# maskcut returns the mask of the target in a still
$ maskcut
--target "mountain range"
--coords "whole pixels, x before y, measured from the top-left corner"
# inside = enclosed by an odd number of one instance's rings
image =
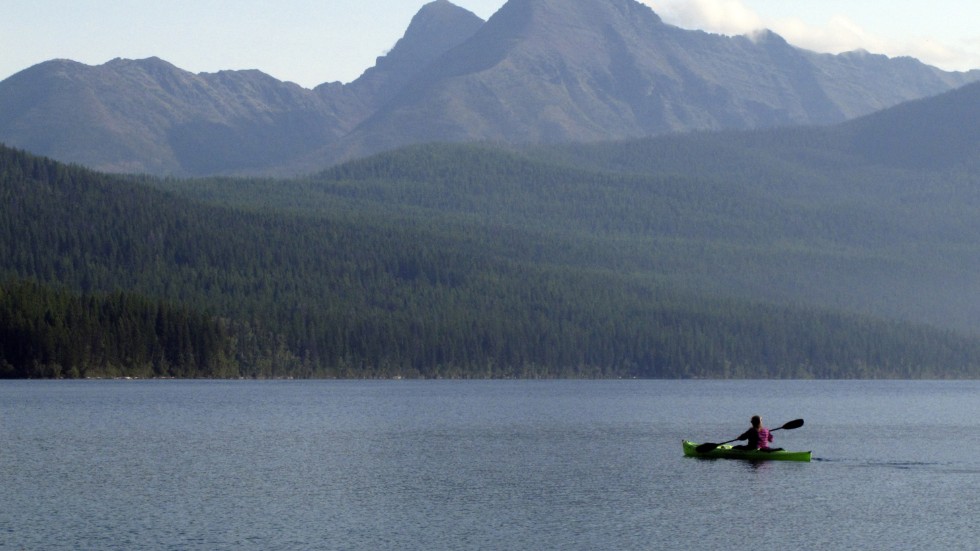
[[[911,100],[932,96],[980,79],[980,71],[948,73],[909,58],[892,59],[863,52],[820,54],[794,47],[770,31],[734,38],[677,28],[663,22],[650,8],[633,0],[510,0],[487,21],[445,0],[437,0],[421,8],[396,46],[351,84],[328,83],[309,90],[253,70],[192,74],[157,58],[112,61],[96,67],[62,59],[41,63],[0,82],[0,143],[108,172],[139,172],[164,175],[269,174],[310,173],[338,162],[415,143],[474,141],[529,144],[618,140],[694,130],[739,129],[842,122]]]

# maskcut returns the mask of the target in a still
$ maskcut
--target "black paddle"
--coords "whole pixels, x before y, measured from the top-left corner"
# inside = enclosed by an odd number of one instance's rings
[[[698,453],[707,453],[722,445],[737,441],[739,439],[735,439],[720,443],[704,443],[699,445],[694,449]],[[771,432],[776,430],[787,429],[787,430],[799,428],[804,425],[804,419],[797,419],[786,423],[782,426],[774,429],[770,429]]]

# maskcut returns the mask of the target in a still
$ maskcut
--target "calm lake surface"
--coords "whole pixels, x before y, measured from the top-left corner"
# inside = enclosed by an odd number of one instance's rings
[[[569,550],[718,549],[763,542],[772,549],[980,549],[980,382],[722,381],[387,381],[383,382],[311,381],[18,381],[0,383],[0,549],[28,550],[443,549]],[[798,417],[807,420],[804,428],[775,432],[777,446],[813,451],[813,463],[764,463],[684,458],[680,440],[723,442],[740,434],[757,412],[771,428]]]

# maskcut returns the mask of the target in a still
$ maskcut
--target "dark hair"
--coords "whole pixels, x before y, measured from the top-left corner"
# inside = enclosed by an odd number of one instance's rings
[[[761,417],[758,415],[753,415],[751,419],[751,423],[754,427],[758,427],[761,426]]]

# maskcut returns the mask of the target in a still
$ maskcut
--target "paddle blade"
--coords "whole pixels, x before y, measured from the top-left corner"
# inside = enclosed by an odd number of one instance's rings
[[[694,448],[697,453],[706,453],[710,452],[720,446],[720,444],[712,443],[703,443]]]
[[[804,425],[804,419],[797,419],[786,423],[780,428],[789,430],[799,428]]]

